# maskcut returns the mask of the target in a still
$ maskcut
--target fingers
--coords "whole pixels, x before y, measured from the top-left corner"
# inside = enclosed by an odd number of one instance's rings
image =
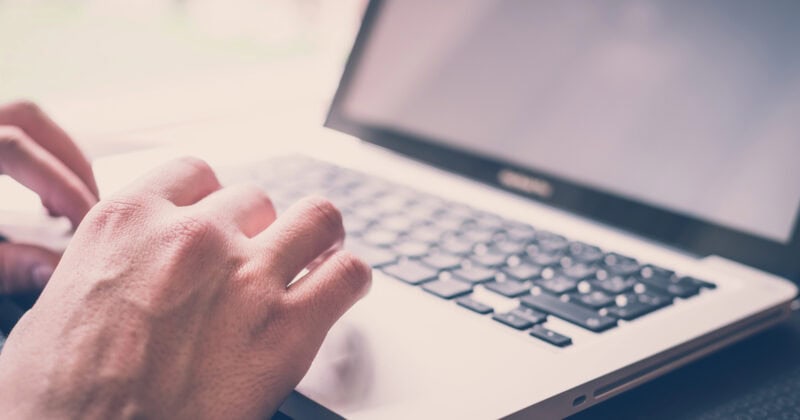
[[[98,190],[92,170],[91,165],[72,139],[59,126],[34,104],[26,101],[19,101],[5,105],[0,105],[0,125],[6,125],[19,127],[30,137],[73,172],[84,183],[95,198],[99,197]]]
[[[260,233],[270,225],[275,220],[276,212],[271,201],[266,193],[257,186],[248,184],[240,184],[218,190],[204,198],[197,205],[200,211],[209,213],[221,219],[230,218],[245,235],[250,238]]]
[[[66,216],[72,222],[73,226],[77,226],[89,210],[97,201],[96,195],[91,191],[82,180],[59,160],[33,140],[21,129],[11,126],[0,126],[0,172],[9,175],[27,187],[39,194],[48,209],[56,213]]]
[[[213,171],[207,163],[199,159],[191,157],[185,157],[170,162],[152,171],[135,182],[124,194],[138,196],[142,194],[147,195],[154,195],[167,200],[178,206],[188,206],[196,203],[205,197],[221,188],[219,181]]]
[[[369,266],[358,258],[346,251],[338,251],[301,279],[291,285],[287,291],[288,299],[291,305],[307,314],[311,319],[309,324],[325,332],[357,301],[366,294],[371,283],[372,274]]]
[[[0,295],[31,292],[42,289],[48,281],[60,259],[59,255],[48,250],[34,246],[28,245],[5,243],[0,243]]]
[[[265,265],[270,272],[274,272],[287,284],[302,270],[327,251],[341,243],[344,238],[344,231],[341,214],[330,202],[321,198],[311,197],[302,200],[292,206],[263,232],[255,238],[261,248],[265,249],[266,255]]]

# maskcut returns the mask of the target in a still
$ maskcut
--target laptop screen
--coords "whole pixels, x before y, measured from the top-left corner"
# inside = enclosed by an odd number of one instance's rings
[[[548,174],[582,185],[779,243],[790,242],[800,206],[800,27],[800,1],[764,2],[717,0],[699,2],[677,1],[512,1],[462,0],[458,2],[385,1],[364,44],[340,111],[354,121],[412,135],[444,146],[490,157]]]

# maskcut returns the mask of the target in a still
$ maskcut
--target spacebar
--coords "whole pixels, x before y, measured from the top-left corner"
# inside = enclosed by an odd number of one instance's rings
[[[521,303],[526,306],[542,311],[587,329],[596,332],[600,332],[615,327],[617,323],[616,319],[601,315],[596,312],[568,302],[565,302],[556,297],[542,293],[539,295],[528,295],[520,299]]]

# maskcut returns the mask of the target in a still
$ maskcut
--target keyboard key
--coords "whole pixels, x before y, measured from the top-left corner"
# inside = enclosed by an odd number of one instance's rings
[[[494,292],[510,298],[514,298],[527,293],[531,289],[530,285],[524,282],[520,282],[513,280],[500,281],[502,282],[495,281],[489,282],[484,284],[485,288]]]
[[[684,277],[685,278],[678,278],[674,276],[668,277],[657,274],[653,274],[652,276],[641,279],[641,282],[649,286],[663,291],[677,297],[686,298],[690,297],[699,293],[700,286]]]
[[[397,256],[393,253],[385,249],[372,246],[356,240],[355,241],[347,240],[344,247],[361,258],[368,264],[374,268],[380,267],[389,264],[393,263],[397,260]]]
[[[427,243],[415,241],[404,241],[397,244],[392,247],[395,252],[402,256],[410,258],[417,258],[422,257],[428,254],[430,250],[430,247]]]
[[[445,231],[436,226],[428,225],[418,226],[409,231],[406,236],[410,239],[423,242],[430,243],[435,243],[439,241],[442,237],[444,235]]]
[[[459,231],[466,220],[455,218],[448,214],[437,217],[434,221],[435,225],[443,230],[448,231]]]
[[[607,308],[607,314],[614,317],[625,320],[632,320],[653,311],[657,309],[655,307],[635,301],[631,301],[624,306],[614,306]]]
[[[641,273],[643,277],[650,277],[655,274],[663,276],[670,277],[675,274],[673,271],[660,267],[650,264],[649,264],[642,267]]]
[[[454,279],[441,279],[426,283],[421,287],[426,291],[445,299],[450,299],[468,294],[472,292],[472,287],[470,284]]]
[[[424,264],[436,269],[441,270],[453,269],[460,267],[462,259],[461,257],[445,253],[436,252],[429,255],[420,260]]]
[[[635,259],[611,252],[604,257],[605,269],[610,275],[629,276],[637,273],[640,271],[641,267]]]
[[[450,238],[441,242],[439,246],[441,249],[449,253],[459,255],[463,255],[470,254],[472,250],[474,244],[465,240],[456,238]]]
[[[599,290],[593,290],[586,293],[574,293],[570,295],[570,301],[574,302],[595,310],[614,304],[615,301],[613,296],[607,294]]]
[[[383,246],[388,246],[393,244],[397,242],[399,235],[395,232],[387,230],[379,229],[374,229],[376,230],[371,230],[362,235],[362,240],[372,245]]]
[[[597,272],[598,268],[593,265],[588,265],[583,263],[580,263],[567,267],[561,269],[561,273],[568,277],[573,279],[580,280],[585,279],[592,276]]]
[[[569,241],[562,236],[550,232],[542,231],[537,231],[535,237],[538,248],[546,253],[551,253],[563,251],[568,247]]]
[[[539,252],[531,255],[530,250],[528,253],[528,258],[533,264],[544,267],[551,266],[559,264],[564,255],[557,253],[547,253]]]
[[[611,277],[600,280],[599,279],[591,281],[594,286],[614,295],[629,291],[633,289],[634,285],[638,283],[639,279],[635,277],[610,276]]]
[[[534,337],[538,338],[556,346],[560,347],[564,347],[568,346],[572,344],[571,338],[561,334],[555,332],[546,328],[541,325],[534,325],[529,334]]]
[[[472,266],[470,267],[466,267],[453,271],[452,274],[459,279],[474,284],[486,282],[493,280],[497,271],[477,266]]]
[[[519,281],[534,280],[540,277],[543,269],[541,266],[534,265],[526,262],[522,262],[522,263],[516,266],[510,267],[505,268],[503,271],[509,278],[518,280]]]
[[[471,227],[460,234],[462,239],[476,243],[482,242],[483,243],[491,241],[495,234],[497,230],[475,227]]]
[[[494,312],[492,307],[481,302],[476,301],[470,297],[463,297],[456,300],[458,305],[466,308],[483,315],[488,314]]]
[[[524,330],[534,325],[534,323],[525,318],[519,316],[513,313],[513,311],[508,313],[495,314],[492,318],[497,321],[516,329],[520,330]]]
[[[499,267],[505,265],[507,257],[505,255],[488,252],[476,255],[470,256],[470,260],[482,266],[487,267]]]
[[[534,324],[540,323],[546,321],[547,317],[547,314],[541,312],[531,308],[520,305],[520,306],[509,312],[518,317],[523,318]]]
[[[607,308],[607,314],[620,319],[628,320],[632,320],[671,304],[671,299],[665,296],[653,293],[646,292],[640,294],[630,293],[616,297],[616,305]]]
[[[562,275],[557,274],[550,279],[540,279],[535,282],[536,285],[554,294],[561,294],[574,291],[576,289],[578,282],[577,280],[571,279]]]
[[[526,306],[545,312],[594,332],[601,332],[614,327],[617,325],[616,319],[606,316],[600,315],[599,313],[575,304],[563,301],[556,297],[545,294],[538,295],[526,295],[521,298],[521,303]]]
[[[349,235],[359,234],[366,230],[370,224],[370,220],[362,218],[355,215],[344,217],[343,222],[346,233]]]
[[[407,217],[403,215],[397,215],[382,219],[377,223],[383,228],[391,231],[398,232],[405,232],[411,229],[418,222],[413,219]]]
[[[505,227],[507,237],[512,240],[523,243],[531,241],[535,236],[535,230],[531,227],[526,225],[514,224],[515,225]]]
[[[580,242],[574,242],[569,245],[569,253],[572,259],[579,262],[591,264],[600,261],[604,256],[604,254],[600,248]]]
[[[518,242],[506,239],[504,240],[496,241],[489,250],[491,251],[507,255],[519,254],[525,251],[526,244],[523,242]]]
[[[387,266],[382,268],[383,272],[387,274],[412,285],[416,285],[436,279],[438,276],[438,271],[413,260],[408,260],[397,264]]]

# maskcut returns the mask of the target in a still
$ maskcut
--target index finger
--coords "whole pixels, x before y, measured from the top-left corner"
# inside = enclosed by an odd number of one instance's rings
[[[19,101],[4,105],[0,105],[0,125],[16,126],[22,130],[32,139],[60,161],[80,178],[97,199],[99,197],[98,188],[93,173],[91,165],[75,143],[66,132],[62,129],[36,105],[27,101]]]

